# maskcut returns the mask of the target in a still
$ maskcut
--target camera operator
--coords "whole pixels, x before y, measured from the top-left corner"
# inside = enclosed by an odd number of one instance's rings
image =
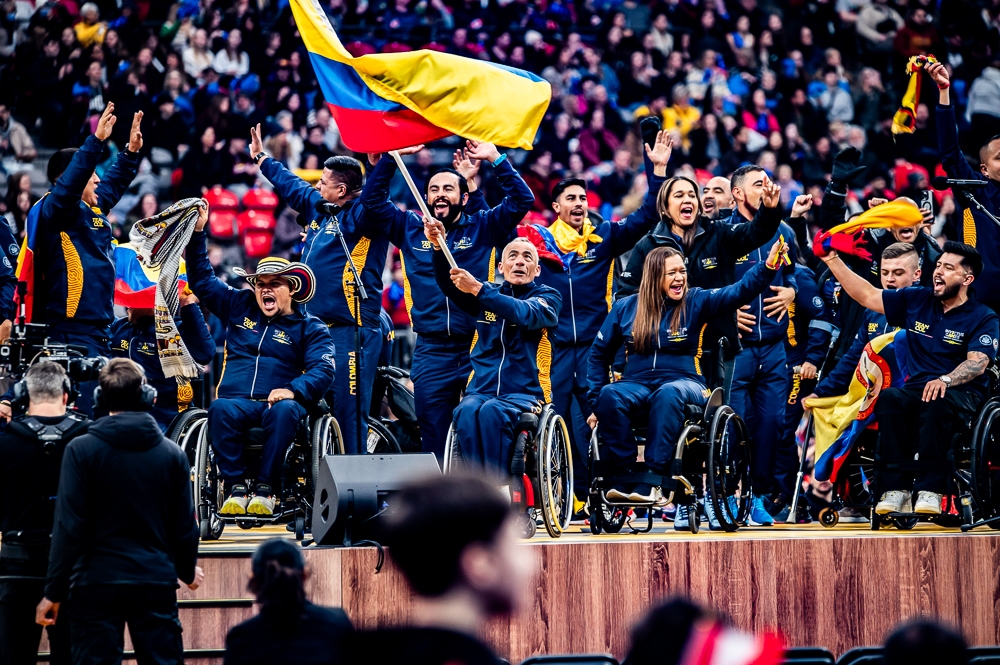
[[[149,662],[183,662],[183,649],[176,597],[177,579],[196,589],[204,575],[196,565],[198,538],[187,457],[179,447],[164,437],[150,413],[156,391],[146,385],[141,367],[127,358],[113,358],[101,372],[94,402],[111,413],[91,425],[88,433],[73,440],[66,448],[61,470],[45,596],[36,609],[36,621],[45,626],[58,625],[60,605],[69,598],[71,647],[74,663],[120,662],[126,623],[136,652],[145,655]]]
[[[64,369],[55,362],[41,361],[30,367],[24,379],[29,399],[27,415],[14,421],[0,437],[0,532],[3,538],[0,553],[0,663],[7,665],[33,665],[36,661],[42,627],[35,623],[35,607],[43,596],[61,460],[66,446],[71,439],[86,432],[91,421],[66,411],[70,385]],[[51,664],[70,663],[68,633],[65,623],[49,629]]]
[[[31,306],[29,322],[50,324],[49,337],[52,341],[85,346],[88,356],[109,356],[108,329],[114,318],[113,303],[115,272],[112,244],[112,227],[106,215],[119,201],[136,175],[143,141],[140,127],[142,112],[134,114],[127,147],[100,179],[94,171],[102,159],[115,122],[114,105],[110,102],[102,115],[92,136],[88,137],[81,148],[59,150],[50,159],[46,170],[53,187],[29,212],[27,245],[34,253],[34,275],[26,277],[30,288],[24,301]],[[91,395],[94,386],[84,384],[76,407],[89,414],[92,410]]]

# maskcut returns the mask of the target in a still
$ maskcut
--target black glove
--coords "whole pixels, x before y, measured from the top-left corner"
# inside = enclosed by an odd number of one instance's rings
[[[661,123],[658,117],[648,116],[641,120],[640,125],[640,131],[643,142],[652,148],[655,144],[657,135],[661,128]]]
[[[866,167],[860,163],[863,155],[859,149],[852,147],[848,147],[841,151],[834,157],[831,178],[831,182],[845,186],[852,181],[859,175],[865,171]]]

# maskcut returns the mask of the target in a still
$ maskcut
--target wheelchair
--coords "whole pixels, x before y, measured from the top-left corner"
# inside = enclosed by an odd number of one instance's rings
[[[243,530],[283,522],[292,522],[296,539],[302,540],[311,518],[311,508],[321,462],[326,455],[344,454],[343,440],[339,425],[330,413],[325,401],[321,400],[299,423],[295,436],[285,451],[280,468],[280,483],[276,488],[276,506],[273,516],[246,515],[236,516],[220,515],[218,511],[225,499],[222,480],[219,474],[207,427],[208,412],[201,409],[190,409],[178,415],[168,428],[167,435],[185,451],[192,466],[193,493],[201,539],[206,542],[219,539],[226,524],[234,524]],[[244,457],[250,478],[259,464],[265,436],[262,428],[252,428],[247,432]]]
[[[944,496],[945,504],[940,515],[902,513],[876,514],[874,508],[881,493],[878,483],[878,472],[887,466],[876,457],[874,463],[874,480],[871,493],[871,530],[877,530],[888,524],[902,530],[911,530],[920,522],[927,522],[948,528],[960,528],[963,533],[984,524],[1000,531],[1000,496],[993,488],[1000,486],[1000,368],[991,363],[987,370],[987,395],[978,412],[954,433],[948,455],[949,487]],[[916,471],[921,468],[918,460],[899,465],[906,471]]]
[[[700,526],[697,502],[702,491],[703,475],[707,480],[710,500],[722,529],[728,532],[736,531],[749,517],[751,495],[749,435],[744,420],[724,402],[722,388],[715,388],[704,407],[690,404],[685,407],[685,423],[677,442],[675,456],[668,475],[660,475],[648,470],[644,462],[631,465],[627,470],[614,469],[601,457],[599,426],[594,428],[590,443],[591,483],[588,496],[591,532],[619,533],[630,519],[630,509],[645,508],[648,523],[644,529],[631,528],[633,533],[647,533],[653,528],[653,510],[658,506],[652,502],[613,501],[607,498],[606,491],[617,485],[638,483],[661,487],[666,503],[689,506],[689,528],[692,533],[698,533]],[[645,426],[632,427],[636,443],[641,446],[646,438]],[[637,413],[635,421],[643,421],[643,414]]]
[[[556,413],[551,404],[544,404],[535,411],[522,413],[515,427],[515,435],[510,466],[511,480],[510,490],[512,502],[517,510],[523,537],[530,539],[537,531],[536,513],[540,512],[546,531],[551,538],[558,538],[568,527],[573,515],[573,470],[569,447],[569,435],[564,419]],[[443,463],[443,473],[450,473],[462,466],[460,435],[452,422],[447,435]]]
[[[377,369],[375,380],[373,384],[372,399],[368,420],[367,453],[372,454],[385,454],[421,452],[420,432],[415,409],[413,392],[404,382],[409,379],[409,372],[396,367],[384,366]]]

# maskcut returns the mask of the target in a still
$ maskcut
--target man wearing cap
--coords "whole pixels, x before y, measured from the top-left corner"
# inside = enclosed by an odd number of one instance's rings
[[[227,332],[223,369],[215,400],[209,410],[209,431],[227,498],[220,511],[224,515],[272,515],[275,502],[271,491],[284,449],[291,443],[300,420],[306,415],[306,406],[316,403],[330,388],[334,378],[334,346],[327,328],[320,320],[301,311],[300,305],[315,295],[315,275],[306,265],[273,257],[262,259],[254,273],[235,270],[253,286],[253,291],[235,289],[216,278],[207,254],[207,234],[203,231],[208,219],[208,206],[204,206],[188,247],[188,271],[191,289],[224,324]],[[260,425],[267,435],[252,501],[248,494],[242,451],[247,430]]]
[[[413,355],[411,378],[424,451],[443,456],[445,440],[452,418],[452,413],[468,383],[471,370],[469,351],[475,330],[475,319],[449,301],[435,281],[432,242],[425,237],[422,218],[413,212],[400,210],[388,199],[389,184],[397,169],[394,159],[384,155],[373,169],[368,184],[360,197],[370,221],[400,250],[404,277],[404,301],[418,337]],[[433,172],[426,186],[426,199],[432,215],[443,224],[447,232],[446,242],[458,266],[484,282],[493,282],[498,253],[534,202],[532,191],[512,166],[506,154],[500,154],[493,144],[468,141],[466,154],[471,162],[489,161],[493,166],[497,182],[505,191],[505,198],[495,208],[467,211],[470,186],[465,176],[450,168]]]
[[[358,404],[365,423],[381,347],[379,315],[381,307],[382,275],[389,247],[388,237],[367,230],[364,204],[359,200],[364,182],[362,165],[354,158],[341,156],[331,157],[324,162],[322,176],[315,188],[263,152],[260,129],[259,125],[251,131],[251,154],[261,171],[288,205],[298,212],[298,222],[306,231],[302,260],[315,274],[329,276],[333,281],[329,288],[320,290],[305,310],[328,325],[336,350],[335,360],[339,369],[333,387],[332,408],[344,437],[345,451],[359,454],[366,452],[367,427],[363,424],[358,432]],[[336,229],[336,222],[369,298],[360,302],[360,312],[356,311],[354,276]],[[316,207],[328,204],[340,209],[335,218]],[[356,357],[356,335],[361,354]]]
[[[156,403],[150,413],[164,432],[180,410],[186,409],[193,399],[191,384],[179,385],[175,378],[165,376],[159,355],[154,315],[156,282],[158,274],[145,274],[149,269],[143,267],[133,246],[126,244],[117,246],[114,253],[116,268],[115,304],[126,307],[127,317],[117,319],[110,328],[111,356],[130,358],[143,368],[148,383],[157,389]],[[187,349],[196,363],[206,365],[212,361],[216,346],[195,296],[186,287],[186,275],[181,275],[185,287],[180,296],[180,315],[176,320],[177,329]],[[140,275],[145,277],[145,282],[135,283]]]

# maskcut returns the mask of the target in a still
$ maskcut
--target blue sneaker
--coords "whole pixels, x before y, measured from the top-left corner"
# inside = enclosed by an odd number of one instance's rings
[[[727,501],[729,512],[731,516],[734,521],[738,520],[739,516],[739,505],[737,499],[734,495],[727,496]]]
[[[674,518],[674,529],[679,531],[683,530],[688,531],[690,527],[689,522],[688,505],[676,505],[676,512]]]
[[[710,497],[706,497],[704,500],[704,507],[710,531],[719,531],[723,529],[716,516],[713,503]]]
[[[761,497],[754,496],[752,500],[751,508],[748,522],[749,526],[773,526],[774,522],[773,518],[766,509],[764,501]]]

